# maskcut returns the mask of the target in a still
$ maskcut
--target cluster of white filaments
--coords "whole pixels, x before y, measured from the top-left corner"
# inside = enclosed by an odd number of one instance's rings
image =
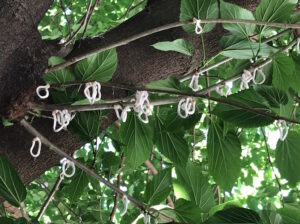
[[[55,110],[52,112],[52,116],[54,121],[53,124],[53,128],[54,132],[58,132],[62,130],[62,129],[66,129],[68,125],[69,125],[71,121],[75,116],[75,114],[73,115],[66,109],[62,110]]]

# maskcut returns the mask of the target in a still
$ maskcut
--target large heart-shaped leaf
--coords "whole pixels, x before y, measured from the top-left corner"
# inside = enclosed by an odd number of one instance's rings
[[[115,49],[111,49],[106,51],[95,54],[77,63],[75,67],[75,72],[78,77],[83,81],[92,81],[105,82],[109,81],[112,77],[117,67],[117,54]]]
[[[273,57],[273,78],[272,82],[273,86],[277,87],[278,89],[287,90],[291,87],[292,87],[292,81],[293,83],[296,77],[295,72],[295,65],[293,59],[289,57],[282,53],[278,54]]]
[[[70,183],[63,188],[63,192],[70,201],[72,203],[76,201],[82,194],[87,186],[89,182],[87,174],[84,171],[80,170],[75,173],[75,174],[72,178]]]
[[[169,169],[161,171],[156,175],[153,178],[148,184],[146,188],[145,195],[145,201],[150,205],[154,205],[158,204],[167,198],[172,188],[171,177],[171,170]]]
[[[220,9],[221,13],[221,17],[227,19],[240,19],[251,20],[255,20],[254,16],[251,11],[248,10],[240,7],[234,4],[229,3],[222,1],[221,0]],[[228,30],[233,34],[239,36],[243,36],[247,38],[254,33],[255,28],[255,24],[231,24],[227,23],[229,24],[223,24],[223,27]]]
[[[241,223],[250,224],[257,224],[260,222],[260,218],[258,214],[254,211],[249,209],[237,207],[233,207],[217,212],[216,212],[214,216],[210,217],[205,223],[206,224],[243,224]]]
[[[159,42],[152,45],[154,48],[163,51],[173,51],[181,53],[189,56],[193,56],[194,52],[194,46],[188,41],[184,39],[177,39],[173,41],[169,41]]]
[[[218,16],[218,4],[217,0],[181,0],[180,17],[180,21],[185,21],[193,19],[193,18],[202,19],[217,18]],[[215,26],[216,25],[212,23],[210,24],[202,24],[203,30],[203,32],[208,32],[212,30]],[[186,25],[185,27],[184,25],[184,30],[190,33],[194,33],[195,27],[195,25]]]
[[[183,199],[178,199],[180,200],[176,200],[174,210],[177,217],[182,223],[196,224],[200,223],[199,222],[202,218],[201,209],[193,202],[187,201]]]
[[[259,5],[257,7],[255,12],[255,16],[256,20],[270,22],[285,22],[289,19],[292,14],[293,10],[295,7],[298,1],[296,0],[261,0]],[[264,26],[259,26],[259,27],[258,31],[261,33],[270,29],[270,27]]]
[[[279,108],[281,104],[282,105],[286,105],[288,103],[289,99],[286,93],[283,91],[279,89],[275,88],[271,86],[261,85],[257,85],[253,87],[259,94],[267,100],[269,105],[272,107]]]
[[[175,164],[179,166],[185,166],[186,163],[188,159],[189,153],[189,149],[187,143],[184,138],[184,134],[181,132],[175,132],[177,133],[167,131],[162,122],[158,117],[157,122],[157,129],[155,135],[155,143],[158,149],[162,154],[168,158]]]
[[[11,204],[14,206],[19,207],[21,202],[25,200],[27,192],[25,187],[13,166],[11,164],[4,155],[0,154],[0,195]]]
[[[134,113],[135,112],[128,113],[127,121],[121,124],[120,131],[120,135],[122,142],[126,145],[124,148],[124,152],[126,159],[126,164],[129,164],[131,167],[136,168],[149,158],[153,145],[153,134],[154,132],[152,124],[146,124],[142,123]]]
[[[252,112],[245,109],[240,108],[226,104],[219,103],[214,109],[213,113],[222,119],[226,121],[234,124],[240,127],[249,128],[254,127],[258,127],[268,125],[274,122],[274,119]],[[258,110],[265,111],[263,112],[269,111],[269,107],[266,99],[250,88],[249,90],[245,90],[236,94],[231,95],[226,99],[230,102],[234,102],[232,103],[243,106],[247,108],[254,108]]]
[[[295,185],[299,180],[300,182],[300,176],[298,171],[300,170],[300,134],[294,131],[290,131],[285,141],[278,141],[276,148],[275,162],[282,176],[283,177],[288,180],[290,184]]]
[[[186,190],[189,196],[189,199],[197,205],[202,213],[207,212],[208,212],[211,207],[214,206],[214,195],[212,190],[209,184],[208,183],[208,178],[203,175],[200,167],[196,165],[191,162],[188,162],[185,168],[180,167],[176,167],[176,172],[178,180],[178,184],[182,185]]]
[[[241,171],[241,160],[240,158],[242,149],[241,148],[241,144],[237,136],[234,132],[230,130],[224,135],[223,127],[218,122],[212,122],[209,129],[208,133],[207,146],[208,159],[209,173],[213,176],[215,181],[222,187],[226,189],[230,189],[232,187],[239,176]]]

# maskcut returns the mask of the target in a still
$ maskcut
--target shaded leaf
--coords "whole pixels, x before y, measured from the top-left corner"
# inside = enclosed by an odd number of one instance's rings
[[[269,105],[272,107],[280,108],[280,105],[285,105],[287,104],[289,100],[287,94],[283,91],[278,89],[271,86],[261,85],[257,85],[253,87],[259,94],[267,100]]]
[[[201,209],[193,202],[187,201],[183,199],[178,199],[180,200],[176,200],[174,210],[179,220],[184,223],[194,224],[198,224],[199,222],[202,218]]]
[[[174,77],[168,77],[167,79],[155,81],[150,83],[145,86],[150,89],[156,89],[165,90],[168,91],[168,90],[175,91],[173,90],[177,91],[181,89],[180,85],[180,81]]]
[[[169,41],[159,42],[152,45],[155,49],[162,51],[173,51],[181,53],[189,56],[193,56],[194,52],[194,47],[188,40],[182,39],[177,39],[173,41]]]
[[[298,206],[291,205],[289,204],[285,204],[284,208],[280,208],[278,211],[278,212],[281,216],[283,221],[282,224],[299,224],[300,222],[300,207]]]

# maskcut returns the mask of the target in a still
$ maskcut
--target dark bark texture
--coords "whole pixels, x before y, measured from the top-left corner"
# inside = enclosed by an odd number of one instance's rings
[[[1,116],[9,114],[13,117],[23,116],[25,103],[34,99],[36,85],[41,82],[41,78],[46,68],[49,56],[59,54],[58,46],[54,47],[47,42],[42,40],[37,30],[37,25],[51,4],[53,0],[35,0],[31,1],[19,0],[0,1],[0,112]],[[151,35],[118,48],[118,70],[111,81],[126,84],[141,85],[156,80],[163,79],[170,75],[179,77],[195,68],[202,59],[201,40],[198,36],[186,34],[182,28],[178,28]],[[73,49],[67,57],[68,58],[84,53],[94,48],[106,45],[144,31],[179,20],[180,6],[180,0],[153,0],[148,2],[148,6],[145,10],[119,26],[98,37],[85,39],[75,44]],[[27,184],[59,162],[59,157],[50,152],[47,148],[43,147],[41,156],[35,161],[30,157],[29,150],[33,137],[26,133],[24,129],[18,125],[10,127],[0,127],[0,152],[5,154],[13,164],[19,173],[23,181]],[[53,134],[51,120],[35,119],[33,125],[56,144],[71,153],[78,149],[82,144],[71,132],[63,131],[58,134]],[[162,52],[154,49],[151,45],[157,42],[177,39],[178,38],[185,38],[191,41],[196,49],[195,57],[189,57],[173,52]],[[204,39],[207,59],[218,52],[218,41],[225,32],[219,24],[212,32],[204,34]],[[253,10],[257,4],[257,0],[235,0],[234,2],[246,8]],[[126,94],[127,93],[115,91],[113,96],[107,89],[103,95],[109,98]],[[110,119],[107,123],[111,123],[115,116]]]

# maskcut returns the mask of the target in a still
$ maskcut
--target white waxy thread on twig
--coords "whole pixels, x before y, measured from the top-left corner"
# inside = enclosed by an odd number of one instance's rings
[[[196,74],[192,76],[191,81],[189,85],[190,88],[195,92],[197,92],[199,89],[199,85],[198,81],[199,77],[199,74]]]
[[[196,103],[194,99],[191,97],[186,97],[188,98],[184,98],[179,101],[177,109],[178,115],[182,118],[186,118],[190,115],[194,114],[195,112],[195,107]]]
[[[86,97],[91,105],[93,105],[96,101],[100,101],[101,99],[101,87],[100,83],[95,81],[96,82],[90,82],[86,83],[84,91],[85,98]]]
[[[124,207],[123,211],[119,214],[122,216],[123,216],[127,213],[129,201],[126,195],[124,195],[122,199]]]
[[[30,152],[31,156],[35,158],[39,157],[39,156],[41,152],[41,145],[42,145],[41,141],[39,137],[35,137],[32,141],[32,145],[30,149]],[[38,146],[37,144],[37,150],[35,154],[33,151],[37,142]]]
[[[260,85],[264,83],[266,79],[266,77],[263,71],[261,71],[263,70],[259,68],[255,68],[253,72],[253,82],[254,84],[258,84]],[[256,81],[258,74],[260,77],[260,81]]]
[[[65,158],[61,161],[62,165],[62,172],[65,177],[70,178],[74,175],[76,170],[75,165],[73,162]],[[71,173],[67,173],[67,171],[70,167],[71,169]]]
[[[61,111],[59,110],[55,110],[52,112],[53,120],[53,128],[54,132],[58,132],[62,130],[62,129],[66,129],[69,124],[71,121],[75,116],[75,114],[73,115],[70,114],[67,109],[65,109]],[[56,127],[59,125],[60,125],[60,127]]]
[[[232,93],[231,91],[232,89],[232,82],[226,82],[224,86],[218,86],[216,87],[216,91],[220,96],[224,96],[226,97]]]
[[[245,69],[241,77],[240,91],[244,89],[245,87],[245,89],[249,89],[249,81],[250,83],[253,79],[253,77],[250,71],[246,70]]]
[[[199,35],[203,32],[203,29],[201,25],[201,19],[198,19],[194,18],[193,21],[195,25],[195,33]]]
[[[134,109],[138,114],[138,119],[144,123],[148,123],[149,122],[149,118],[148,118],[152,113],[153,106],[150,104],[149,98],[148,100],[149,95],[147,91],[137,91],[135,97],[135,102]]]
[[[296,50],[298,56],[300,52],[300,39],[298,36],[297,41]]]
[[[119,120],[122,120],[122,122],[126,122],[127,118],[127,113],[131,111],[131,110],[129,106],[127,106],[123,108],[121,107],[123,106],[116,104],[118,105],[114,105],[114,109],[117,117]],[[121,114],[120,112],[121,110]]]
[[[143,218],[144,224],[151,224],[151,217],[148,213],[144,212],[141,213],[145,216]]]
[[[284,120],[278,120],[276,123],[279,133],[280,136],[279,137],[280,140],[283,141],[286,139],[288,134],[289,128],[287,125],[286,121]]]
[[[48,84],[44,86],[41,86],[37,87],[36,92],[39,98],[41,99],[45,99],[49,97],[49,91],[50,85]],[[41,93],[41,91],[44,91],[45,93],[43,96]]]

